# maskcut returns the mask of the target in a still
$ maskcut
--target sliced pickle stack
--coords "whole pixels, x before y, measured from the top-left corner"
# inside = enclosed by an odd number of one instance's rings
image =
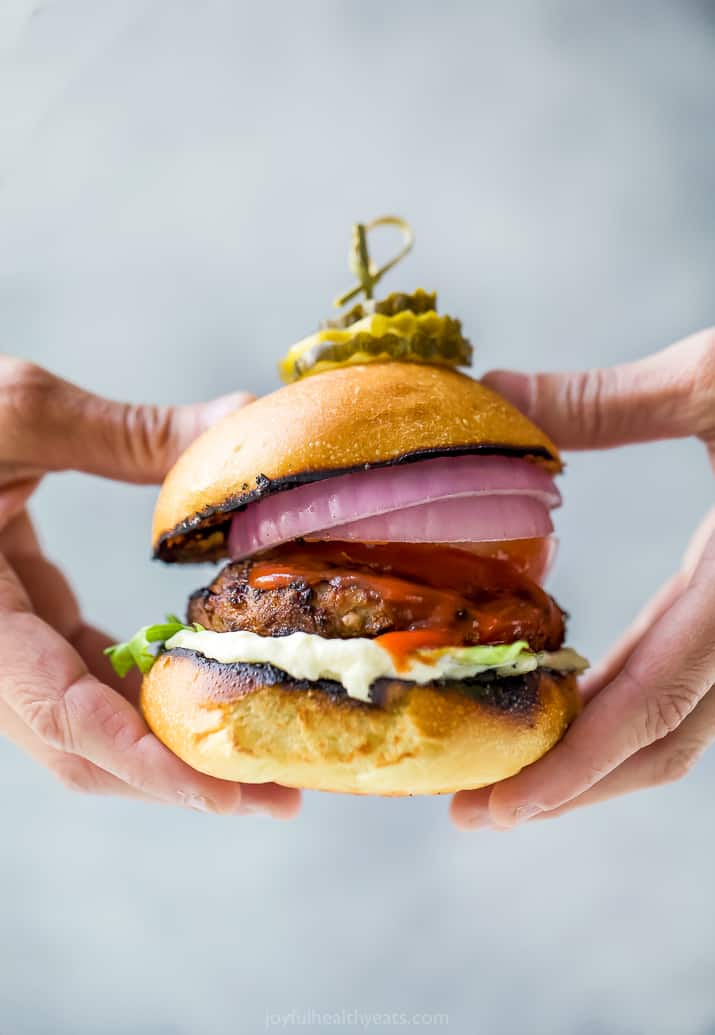
[[[372,297],[373,286],[412,248],[413,236],[409,225],[398,217],[387,216],[366,224],[356,224],[353,229],[353,248],[350,259],[350,266],[360,283],[335,302],[340,307],[362,291],[366,298],[338,317],[324,322],[317,332],[293,345],[281,362],[279,367],[282,380],[289,382],[339,367],[365,363],[394,361],[453,366],[470,366],[472,358],[472,346],[462,333],[460,320],[437,313],[436,294],[420,288],[410,294],[394,292],[380,301]],[[406,243],[401,252],[378,270],[372,263],[367,250],[367,231],[379,226],[397,226],[402,230]]]
[[[435,292],[427,292],[419,287],[413,294],[394,292],[382,300],[369,299],[356,305],[344,314],[332,320],[325,320],[320,329],[337,328],[346,328],[368,316],[376,313],[387,316],[393,316],[404,311],[409,311],[416,314],[437,310],[437,297]]]
[[[380,361],[414,362],[455,366],[467,366],[471,363],[472,347],[462,334],[460,321],[437,313],[434,309],[417,313],[404,308],[391,317],[378,312],[364,316],[344,328],[327,327],[299,342],[291,348],[280,364],[280,372],[283,379],[289,382],[341,366]]]

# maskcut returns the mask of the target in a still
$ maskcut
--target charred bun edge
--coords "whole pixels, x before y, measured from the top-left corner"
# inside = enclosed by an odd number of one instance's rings
[[[155,545],[153,558],[168,563],[179,563],[217,560],[225,556],[225,543],[232,515],[242,510],[251,503],[298,486],[359,471],[389,467],[444,457],[479,454],[486,455],[501,455],[526,459],[536,459],[553,463],[558,459],[543,446],[519,447],[494,443],[478,444],[420,449],[386,460],[340,468],[300,472],[274,479],[259,473],[256,477],[256,487],[248,492],[248,482],[242,486],[243,491],[227,497],[221,504],[207,507],[185,519],[172,529],[161,534]]]
[[[210,698],[218,703],[237,700],[264,687],[278,686],[289,691],[319,691],[335,702],[351,708],[372,710],[376,707],[391,708],[400,702],[416,684],[410,681],[384,678],[376,680],[372,687],[372,701],[368,703],[350,697],[340,682],[326,679],[314,681],[294,678],[274,665],[239,662],[223,663],[186,648],[175,648],[162,653],[170,657],[186,657],[201,670],[212,673],[213,680]],[[522,721],[538,710],[540,673],[545,672],[557,682],[568,677],[549,669],[539,669],[519,676],[497,677],[488,673],[462,680],[446,679],[437,680],[421,685],[428,688],[457,691],[476,699],[483,705],[499,713],[516,715]]]
[[[331,681],[307,682],[292,680],[271,666],[220,663],[191,652],[163,652],[142,681],[140,708],[151,730],[169,749],[197,770],[222,779],[251,783],[277,782],[288,786],[355,794],[401,795],[436,794],[488,785],[512,775],[544,755],[558,741],[581,708],[576,676],[540,669],[523,677],[500,680],[503,686],[466,687],[458,681],[429,686],[414,684],[383,708],[355,701]],[[386,681],[389,690],[400,681]]]

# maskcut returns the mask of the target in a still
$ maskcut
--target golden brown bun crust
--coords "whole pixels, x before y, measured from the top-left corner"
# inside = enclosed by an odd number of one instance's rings
[[[234,668],[187,653],[169,652],[161,655],[143,681],[140,707],[156,736],[191,767],[221,779],[254,783],[274,781],[287,786],[359,794],[396,795],[444,793],[487,785],[512,775],[540,757],[558,741],[581,706],[574,675],[559,676],[543,671],[533,674],[530,693],[509,708],[454,689],[414,686],[395,707],[384,709],[329,694],[321,689],[299,689],[285,684],[252,686],[238,686]]]
[[[152,538],[156,554],[166,560],[189,559],[184,544],[196,528],[218,527],[229,510],[285,486],[371,465],[384,465],[409,457],[485,451],[523,454],[553,472],[562,468],[558,451],[548,437],[501,396],[471,378],[448,369],[420,364],[389,362],[335,369],[291,384],[224,418],[195,441],[179,460],[165,480],[155,509]],[[207,550],[215,557],[222,553],[224,534],[217,531]],[[189,548],[195,554],[203,548],[197,541]]]

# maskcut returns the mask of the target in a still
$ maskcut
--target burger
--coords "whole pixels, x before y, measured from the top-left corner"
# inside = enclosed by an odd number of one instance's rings
[[[553,477],[563,469],[558,450],[545,434],[497,393],[456,369],[472,352],[458,321],[437,314],[435,296],[420,291],[362,303],[291,349],[281,367],[288,385],[227,416],[193,443],[168,474],[156,504],[152,535],[154,556],[166,563],[222,562],[218,575],[190,596],[184,622],[172,616],[109,650],[119,673],[137,663],[144,672],[140,704],[149,727],[164,744],[194,768],[222,779],[362,794],[434,794],[484,786],[511,776],[543,755],[558,741],[580,708],[576,676],[587,663],[564,644],[565,614],[541,585],[554,554],[550,511],[561,502]]]

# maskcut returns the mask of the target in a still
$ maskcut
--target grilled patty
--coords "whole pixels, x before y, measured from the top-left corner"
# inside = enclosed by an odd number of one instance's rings
[[[489,595],[475,603],[450,590],[436,590],[405,579],[396,588],[396,579],[383,580],[363,571],[326,570],[322,578],[306,578],[298,575],[288,583],[275,588],[261,588],[250,583],[254,562],[250,560],[227,564],[207,588],[200,589],[191,596],[188,607],[188,621],[218,632],[245,630],[264,636],[280,636],[299,631],[329,638],[371,637],[428,625],[454,629],[454,642],[466,644],[511,642],[524,638],[534,650],[557,649],[563,641],[563,616],[557,605],[543,593],[544,602],[512,591]]]

